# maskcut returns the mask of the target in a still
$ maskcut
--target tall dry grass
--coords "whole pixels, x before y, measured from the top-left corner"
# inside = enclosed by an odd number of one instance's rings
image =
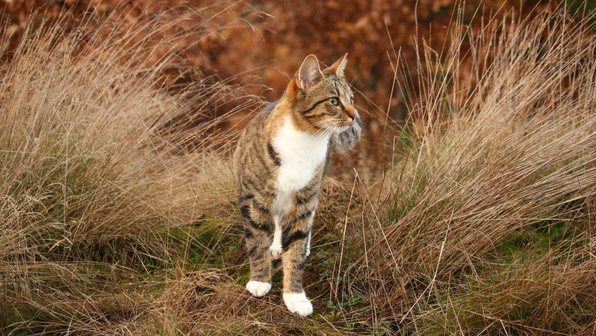
[[[396,141],[396,163],[383,179],[381,197],[366,190],[362,206],[366,216],[346,239],[345,245],[364,245],[363,255],[336,271],[343,283],[337,289],[340,302],[356,295],[365,299],[369,306],[363,313],[351,312],[356,317],[369,319],[372,324],[390,325],[390,330],[412,330],[423,335],[460,334],[555,333],[570,334],[593,330],[596,275],[594,255],[594,214],[596,187],[596,71],[596,39],[587,19],[577,21],[562,10],[525,21],[510,19],[489,23],[477,34],[455,26],[452,30],[456,43],[439,53],[421,45],[417,72],[425,82],[423,98],[409,103],[413,113],[426,117],[403,127],[404,136]],[[470,62],[473,74],[463,79],[463,62]],[[460,42],[470,40],[471,50],[461,51]]]
[[[125,333],[130,326],[120,327],[118,320],[135,321],[141,308],[151,308],[153,294],[144,296],[154,286],[142,284],[148,274],[184,262],[184,246],[190,239],[181,228],[193,225],[207,214],[224,218],[231,216],[230,196],[233,191],[231,173],[215,138],[206,132],[211,124],[198,125],[179,121],[199,118],[213,108],[241,95],[240,90],[207,78],[174,93],[161,76],[177,48],[175,40],[147,43],[173,24],[154,19],[131,26],[124,25],[126,13],[119,13],[99,22],[89,19],[73,29],[62,22],[30,26],[9,62],[2,65],[0,79],[0,329],[7,332],[23,330],[27,333],[89,333],[110,334]],[[250,106],[254,100],[242,96],[242,101],[234,111]],[[188,138],[193,138],[193,151],[188,150]],[[163,56],[154,58],[157,48]]]

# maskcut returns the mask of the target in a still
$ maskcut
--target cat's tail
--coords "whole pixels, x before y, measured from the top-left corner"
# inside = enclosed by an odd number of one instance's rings
[[[353,125],[348,129],[342,132],[333,134],[331,140],[331,144],[333,151],[344,152],[352,149],[356,145],[360,138],[362,130],[361,121],[359,115],[355,120]]]

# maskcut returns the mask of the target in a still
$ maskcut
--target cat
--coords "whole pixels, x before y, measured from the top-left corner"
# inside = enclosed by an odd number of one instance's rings
[[[271,288],[271,260],[281,257],[283,268],[283,299],[286,306],[291,312],[305,317],[313,312],[313,308],[303,289],[302,276],[306,259],[310,253],[313,220],[319,200],[320,188],[332,151],[345,151],[353,148],[361,136],[361,120],[353,102],[353,92],[344,77],[347,60],[347,54],[322,71],[318,59],[312,53],[305,58],[280,99],[266,106],[245,128],[241,134],[234,155],[234,171],[239,189],[238,201],[244,224],[244,236],[250,267],[250,279],[245,288],[255,297],[265,296]]]

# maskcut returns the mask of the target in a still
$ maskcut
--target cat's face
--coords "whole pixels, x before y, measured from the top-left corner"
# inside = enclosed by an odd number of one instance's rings
[[[328,134],[344,131],[353,125],[359,118],[358,113],[353,104],[353,92],[343,76],[347,62],[346,55],[341,58],[328,68],[321,70],[317,58],[313,55],[309,55],[304,60],[300,68],[288,87],[288,92],[294,103],[293,111],[295,120],[301,128],[311,133]]]

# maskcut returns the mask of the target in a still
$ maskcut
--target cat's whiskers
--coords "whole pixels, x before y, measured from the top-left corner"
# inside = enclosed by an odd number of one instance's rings
[[[326,132],[327,131],[329,127],[330,127],[332,126],[327,126],[323,128],[319,128],[312,136],[314,137],[318,137],[319,135],[323,135],[325,131]]]
[[[320,135],[317,144],[318,145],[320,145],[322,141],[328,141],[329,139],[328,135],[330,136],[336,129],[334,125],[329,125],[329,126],[324,127],[323,132],[321,136]]]
[[[319,145],[321,141],[325,140],[329,140],[328,139],[327,135],[331,132],[333,131],[333,125],[329,125],[322,128],[321,128],[315,132],[312,136],[318,139],[318,140],[316,143],[317,147]]]

